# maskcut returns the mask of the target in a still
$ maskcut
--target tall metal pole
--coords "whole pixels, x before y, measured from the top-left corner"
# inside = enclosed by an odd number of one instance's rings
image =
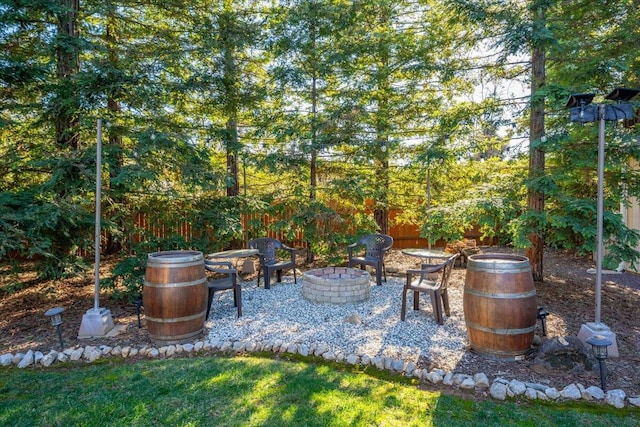
[[[95,273],[94,280],[95,284],[94,309],[99,310],[100,275],[99,271],[100,263],[101,235],[101,174],[102,152],[102,119],[97,120],[96,172],[96,198],[95,221]]]
[[[600,117],[599,128],[598,163],[597,216],[597,246],[596,269],[596,295],[595,324],[601,324],[601,300],[602,278],[603,250],[603,226],[604,204],[603,188],[604,186],[604,168],[605,146],[605,104],[599,105],[599,113]]]

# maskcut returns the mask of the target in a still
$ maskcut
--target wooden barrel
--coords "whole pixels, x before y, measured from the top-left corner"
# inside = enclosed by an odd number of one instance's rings
[[[143,300],[146,323],[151,338],[161,344],[172,344],[186,342],[199,334],[204,328],[207,300],[207,288],[203,253],[196,251],[163,251],[149,254],[147,264],[143,292]]]
[[[503,359],[507,358],[520,359],[531,349],[537,318],[536,292],[528,258],[516,255],[490,254],[475,254],[468,258],[463,301],[465,321],[472,349],[481,354]]]

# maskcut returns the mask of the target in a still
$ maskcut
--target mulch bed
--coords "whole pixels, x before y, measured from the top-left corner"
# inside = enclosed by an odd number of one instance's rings
[[[142,328],[138,327],[137,310],[135,305],[111,299],[108,295],[101,295],[100,305],[110,310],[115,324],[125,329],[115,337],[81,341],[77,338],[83,314],[94,306],[94,293],[93,272],[72,279],[53,281],[37,281],[32,273],[23,273],[17,277],[10,274],[8,266],[0,266],[0,354],[39,350],[45,352],[59,347],[58,336],[43,313],[56,305],[64,308],[62,332],[66,347],[89,344],[128,345],[136,346],[153,345],[142,320]],[[595,275],[586,271],[594,266],[591,260],[568,252],[548,249],[544,256],[544,282],[536,284],[538,303],[550,313],[546,320],[547,337],[540,337],[543,343],[553,339],[575,337],[583,324],[595,320]],[[640,364],[640,320],[637,313],[640,306],[640,274],[625,272],[621,274],[603,275],[602,296],[602,320],[616,335],[620,356],[607,361],[608,374],[607,381],[608,389],[621,388],[630,396],[640,395],[640,378],[637,374],[637,368]],[[557,387],[579,382],[586,386],[599,384],[599,373],[594,370],[577,369],[573,367],[553,369],[541,369],[535,358],[535,353],[521,361],[505,361],[479,355],[469,351],[454,369],[463,373],[485,372],[489,375],[548,384]],[[388,273],[402,276],[405,269],[418,267],[418,259],[403,255],[399,250],[392,250],[385,259]],[[458,265],[451,276],[452,286],[463,286],[466,270]],[[101,265],[101,276],[107,277],[117,260],[105,258]],[[299,265],[300,271],[324,265],[320,259],[313,265]],[[512,252],[509,248],[484,248],[491,252]],[[302,253],[297,259],[304,260]],[[433,362],[430,367],[439,367]]]

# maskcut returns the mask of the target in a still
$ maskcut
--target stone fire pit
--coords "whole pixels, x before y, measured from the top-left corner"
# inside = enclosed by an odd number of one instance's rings
[[[370,275],[367,271],[358,269],[343,267],[325,267],[325,268],[310,270],[303,273],[302,295],[306,300],[317,303],[326,303],[341,304],[361,302],[369,300],[370,294]]]

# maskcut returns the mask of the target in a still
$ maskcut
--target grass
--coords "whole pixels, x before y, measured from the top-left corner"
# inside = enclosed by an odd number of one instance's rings
[[[105,359],[101,364],[29,369],[4,368],[0,377],[0,425],[5,426],[248,426],[569,426],[636,426],[640,424],[640,411],[629,408],[621,410],[602,404],[573,403],[569,404],[517,401],[498,402],[489,400],[455,397],[421,389],[405,378],[370,374],[351,367],[339,369],[327,364],[239,356],[234,358],[212,357],[138,361],[130,363]]]

